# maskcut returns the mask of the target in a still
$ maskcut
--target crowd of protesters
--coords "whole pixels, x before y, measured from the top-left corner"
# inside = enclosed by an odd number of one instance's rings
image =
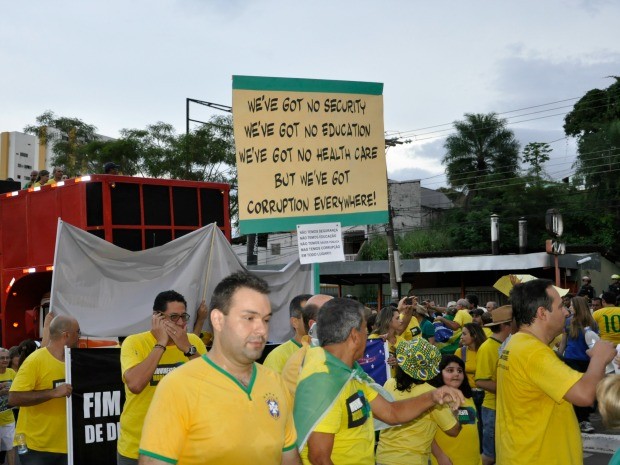
[[[475,294],[441,306],[432,301],[419,301],[414,292],[393,304],[374,312],[353,299],[305,294],[295,297],[290,304],[290,323],[295,335],[262,360],[272,313],[267,283],[247,273],[234,273],[217,285],[208,307],[203,301],[189,335],[185,297],[172,290],[155,296],[151,330],[125,338],[121,347],[121,364],[126,396],[118,442],[117,464],[279,463],[288,464],[453,464],[583,464],[581,434],[595,431],[589,417],[594,410],[597,388],[602,416],[611,427],[620,424],[620,375],[605,376],[605,369],[614,357],[620,336],[620,309],[613,287],[620,280],[618,276],[598,301],[588,279],[576,296],[567,295],[544,279],[514,284],[509,305],[500,306],[494,301],[481,308]],[[29,450],[18,459],[21,464],[67,464],[63,398],[71,396],[71,386],[64,382],[64,346],[75,347],[80,336],[79,322],[69,317],[55,317],[50,313],[45,320],[43,341],[23,341],[19,346],[0,350],[0,396],[8,400],[0,416],[0,463],[17,464],[14,446],[26,441]],[[370,340],[384,339],[386,348],[384,361],[389,377],[381,387],[360,366]],[[210,334],[200,333],[208,319]]]

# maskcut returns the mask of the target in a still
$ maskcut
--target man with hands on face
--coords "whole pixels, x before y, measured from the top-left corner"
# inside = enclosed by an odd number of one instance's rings
[[[117,465],[137,464],[139,443],[145,417],[157,385],[166,374],[188,361],[206,353],[205,345],[194,333],[187,333],[187,322],[190,316],[186,311],[186,302],[183,296],[177,292],[170,290],[158,294],[153,305],[152,327],[150,331],[128,336],[124,341],[121,348],[121,364],[122,376],[125,387],[126,399],[120,421],[120,431],[117,450]]]

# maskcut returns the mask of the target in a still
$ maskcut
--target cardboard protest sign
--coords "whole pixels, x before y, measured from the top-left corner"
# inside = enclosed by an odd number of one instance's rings
[[[387,222],[388,214],[382,89],[383,85],[379,83],[239,76],[233,76],[233,114],[238,176],[239,222],[241,234],[276,231],[294,230],[298,224],[326,223],[339,222],[344,226]]]

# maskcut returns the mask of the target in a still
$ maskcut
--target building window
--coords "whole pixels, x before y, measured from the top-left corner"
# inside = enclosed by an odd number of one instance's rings
[[[274,255],[280,255],[281,251],[281,247],[279,243],[272,243],[271,246],[271,254]]]
[[[365,240],[365,235],[364,231],[348,231],[344,232],[343,245],[345,255],[350,254],[356,254],[360,251],[361,246]]]

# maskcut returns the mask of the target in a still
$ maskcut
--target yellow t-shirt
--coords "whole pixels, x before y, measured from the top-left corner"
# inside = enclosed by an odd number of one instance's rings
[[[605,341],[611,342],[615,345],[620,344],[620,307],[603,307],[593,313],[593,317],[598,325],[601,339]]]
[[[185,364],[164,378],[157,389],[145,420],[140,445],[140,454],[178,465],[201,465],[206,463],[216,465],[249,464],[268,465],[281,463],[282,453],[296,447],[296,434],[292,413],[292,405],[286,388],[280,376],[272,370],[255,363],[249,384],[246,388],[233,376],[212,362],[206,355]]]
[[[460,339],[462,333],[462,329],[465,324],[473,321],[472,317],[467,310],[458,310],[453,320],[453,321],[459,324],[460,328],[453,332],[453,336],[449,339],[448,344],[452,343]]]
[[[278,373],[281,373],[287,361],[296,351],[300,349],[302,345],[293,339],[291,339],[277,347],[268,354],[263,363],[263,365],[272,369]]]
[[[447,406],[436,406],[417,418],[405,424],[389,428],[381,431],[376,457],[377,463],[384,465],[427,465],[431,450],[431,444],[437,430],[448,430],[454,427],[458,422]],[[419,385],[412,385],[410,391],[400,391],[396,389],[396,380],[392,378],[385,383],[384,388],[393,395],[396,402],[418,396],[436,389],[426,383]]]
[[[281,375],[293,402],[294,402],[295,394],[299,377],[307,351],[310,348],[309,343],[304,342],[301,348],[290,356],[283,369]]]
[[[476,388],[475,379],[477,360],[477,351],[473,351],[466,347],[465,362],[465,373],[468,379],[471,388]],[[462,359],[462,348],[460,346],[453,354]]]
[[[456,437],[450,437],[441,430],[437,430],[435,437],[436,442],[442,450],[451,460],[453,465],[482,465],[479,444],[479,437],[477,424],[476,409],[472,398],[466,398],[465,403],[460,410],[467,409],[469,421],[461,422],[462,429]],[[438,465],[436,458],[431,455],[432,465]]]
[[[405,340],[411,340],[415,336],[421,334],[421,330],[417,318],[413,315],[407,327],[404,331],[400,336]],[[402,314],[399,318],[400,318],[402,322]]]
[[[126,399],[120,419],[120,431],[117,446],[118,452],[125,457],[138,459],[138,448],[145,417],[157,385],[166,374],[188,361],[187,357],[174,345],[166,347],[151,380],[146,386],[141,393],[137,394],[132,393],[125,384],[125,393]],[[121,370],[123,374],[123,382],[125,382],[125,372],[140,363],[148,357],[157,342],[151,331],[128,336],[121,345]],[[188,333],[189,342],[196,347],[199,354],[206,354],[206,349],[203,342],[194,334]]]
[[[476,364],[475,380],[488,380],[497,381],[497,363],[499,359],[499,353],[498,351],[501,343],[492,337],[485,340],[478,350]],[[485,396],[482,405],[484,407],[494,410],[496,409],[496,394],[485,390]]]
[[[532,335],[519,332],[513,335],[502,355],[498,367],[498,396],[496,426],[496,435],[497,463],[504,465],[516,465],[529,464],[562,465],[583,464],[581,435],[572,404],[564,400],[564,396],[583,375],[564,364],[549,347]]]
[[[331,457],[332,463],[340,465],[374,465],[374,426],[370,403],[378,396],[377,392],[366,384],[353,379],[346,384],[346,385],[335,401],[332,408],[319,422],[312,432],[330,433],[335,435]],[[300,454],[304,465],[311,465],[308,456],[308,446],[306,445]],[[311,376],[304,369],[304,376]]]
[[[52,399],[37,405],[26,407],[21,407],[16,427],[16,433],[24,433],[28,447],[36,451],[67,454],[66,424],[66,401],[64,397]],[[47,348],[42,348],[29,355],[20,368],[11,386],[10,391],[20,392],[52,389],[65,382],[65,364],[51,355]]]
[[[1,412],[0,413],[0,426],[10,425],[15,422],[15,418],[10,408]],[[6,368],[5,372],[0,375],[0,383],[4,383],[9,382],[9,388],[14,378],[15,378],[16,374],[14,370],[10,368]],[[7,396],[4,396],[4,400],[7,401]]]
[[[487,338],[491,337],[493,333],[490,327],[484,327],[482,328],[484,333]]]

